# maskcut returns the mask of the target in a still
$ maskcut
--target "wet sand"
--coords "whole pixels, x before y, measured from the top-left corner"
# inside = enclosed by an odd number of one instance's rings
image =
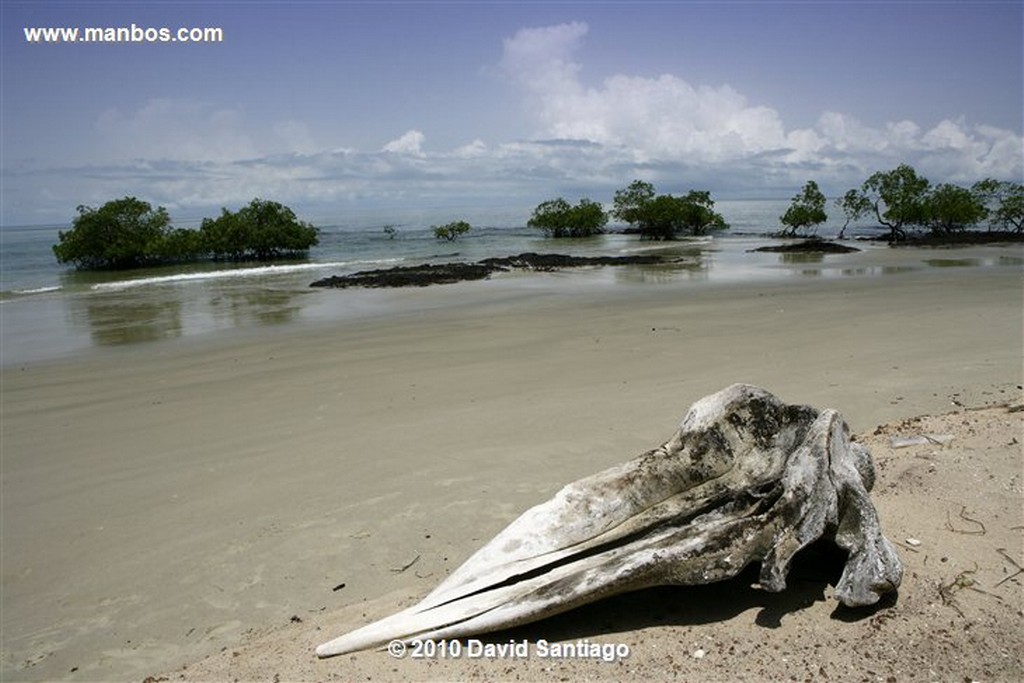
[[[479,661],[465,669],[398,665],[381,652],[315,662],[310,647],[419,598],[509,521],[565,484],[659,444],[693,401],[738,380],[761,385],[785,400],[841,410],[854,432],[867,434],[883,423],[1021,400],[1022,294],[1020,267],[897,270],[882,277],[813,278],[699,287],[581,287],[572,276],[538,275],[511,294],[490,283],[469,283],[402,295],[414,304],[393,316],[254,330],[82,354],[71,360],[3,368],[3,680],[137,680],[157,674],[185,679],[379,677],[512,679],[609,674],[612,670]],[[963,470],[938,468],[944,491],[964,488],[953,476],[969,476],[972,500],[992,502],[1002,536],[985,537],[1020,559],[1021,491],[1020,420],[992,428],[1001,459],[991,472],[969,474],[973,452],[961,452]],[[749,611],[740,604],[739,613],[664,625],[627,617],[625,629],[584,629],[589,637],[631,643],[630,676],[657,676],[675,661],[689,664],[707,626],[724,644],[729,622]],[[879,504],[884,529],[898,536],[941,528],[960,505],[892,508],[902,492],[931,499],[919,483],[896,476]],[[929,572],[954,558],[959,572],[981,551],[966,547],[929,553]],[[1002,584],[996,605],[1020,605],[1020,577]],[[756,676],[756,653],[729,658],[730,670]],[[956,611],[941,603],[941,628],[963,630]],[[795,609],[782,630],[819,628]],[[999,660],[1020,668],[1019,614],[1008,608],[1007,619],[1018,619],[1016,654]],[[901,450],[891,472],[921,463]],[[833,602],[814,605],[830,630]],[[911,580],[900,601],[924,600]],[[582,633],[567,614],[558,633]],[[1002,629],[1008,622],[1000,612],[981,616]],[[986,563],[1002,562],[987,546]],[[960,601],[983,595],[966,589]]]

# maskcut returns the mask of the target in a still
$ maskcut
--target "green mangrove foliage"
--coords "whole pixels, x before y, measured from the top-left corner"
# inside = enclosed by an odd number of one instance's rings
[[[862,195],[861,192],[855,189],[849,189],[842,197],[835,199],[835,204],[843,213],[846,219],[843,226],[838,235],[838,238],[842,239],[848,226],[853,222],[858,221],[872,212],[873,206],[866,196]]]
[[[150,204],[132,196],[105,203],[99,209],[82,205],[77,207],[78,215],[73,220],[71,230],[58,232],[59,242],[52,247],[58,262],[72,264],[81,269],[138,267],[163,260],[167,253],[183,246],[182,237],[171,237],[169,214],[163,206],[153,210]]]
[[[465,221],[456,221],[440,226],[432,226],[432,228],[435,238],[453,241],[471,230],[471,225]]]
[[[924,225],[935,235],[944,235],[960,232],[983,221],[989,214],[981,198],[969,189],[951,184],[941,184],[930,190],[925,202]]]
[[[199,230],[171,228],[169,215],[164,207],[152,208],[150,204],[132,196],[110,201],[99,208],[79,206],[71,230],[58,232],[58,242],[53,249],[58,262],[71,264],[80,269],[125,269],[165,263],[212,259],[225,260],[265,260],[300,255],[319,242],[316,227],[298,220],[291,209],[277,202],[256,199],[235,213],[223,208],[217,219],[204,219]]]
[[[778,235],[785,237],[792,237],[805,228],[813,228],[827,220],[827,215],[825,211],[826,199],[815,181],[809,180],[805,185],[801,193],[793,197],[791,204],[779,220],[785,226]]]
[[[636,227],[642,239],[668,240],[683,235],[704,235],[710,232],[729,228],[722,216],[713,210],[714,204],[709,192],[693,190],[682,196],[656,195],[654,186],[646,181],[634,180],[629,186],[616,192],[614,196],[612,214],[617,218]]]
[[[583,197],[576,206],[571,206],[567,200],[560,198],[546,201],[537,206],[528,222],[528,227],[541,229],[549,237],[561,238],[566,237],[585,237],[602,233],[609,217],[601,205]]]
[[[972,186],[972,190],[986,207],[991,226],[1013,231],[1018,234],[1024,233],[1024,184],[1004,181],[999,181],[989,178],[979,182]]]
[[[872,174],[859,189],[852,189],[836,202],[847,218],[846,224],[872,214],[882,226],[889,229],[888,239],[893,242],[905,240],[910,230],[926,230],[934,237],[942,238],[962,233],[978,225],[987,219],[991,228],[999,228],[1020,234],[1024,229],[1024,186],[1018,183],[985,179],[968,188],[946,183],[932,186],[928,179],[918,175],[914,168],[902,163],[897,168]]]
[[[205,248],[216,260],[266,260],[300,255],[318,242],[317,229],[299,220],[291,209],[277,202],[255,199],[249,204],[235,213],[223,208],[219,218],[203,220],[200,230]]]
[[[926,202],[930,183],[926,178],[918,176],[914,168],[906,164],[902,164],[891,171],[873,173],[862,185],[861,192],[871,204],[874,214],[879,223],[890,230],[889,241],[898,241],[906,238],[906,231],[909,227],[925,225],[927,215]]]

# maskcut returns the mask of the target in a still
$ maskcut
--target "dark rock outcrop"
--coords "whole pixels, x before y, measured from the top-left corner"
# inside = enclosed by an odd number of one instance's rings
[[[475,263],[428,264],[413,266],[399,266],[391,268],[357,272],[349,275],[333,276],[313,282],[310,286],[339,288],[360,287],[395,287],[424,286],[484,279],[496,272],[505,272],[515,269],[550,271],[566,268],[588,266],[640,265],[676,262],[657,255],[646,255],[583,257],[549,253],[543,254],[530,252],[513,256],[485,259]]]
[[[808,239],[800,242],[768,246],[757,248],[749,251],[756,252],[789,253],[849,253],[861,251],[860,249],[830,241],[818,239]]]
[[[456,282],[483,279],[490,276],[494,268],[484,265],[460,263],[450,264],[427,264],[415,266],[402,266],[384,269],[357,272],[349,275],[333,276],[313,282],[312,287],[348,288],[353,287],[394,287],[425,286],[433,284],[448,284]]]

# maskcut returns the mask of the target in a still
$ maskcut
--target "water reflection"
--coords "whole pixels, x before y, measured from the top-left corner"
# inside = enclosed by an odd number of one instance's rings
[[[269,325],[279,325],[293,321],[298,317],[302,309],[300,297],[312,293],[289,290],[277,290],[269,288],[225,287],[212,292],[209,299],[209,306],[217,317],[229,318],[234,325],[239,326],[253,323]]]
[[[807,268],[796,271],[799,275],[812,277],[841,278],[884,276],[913,271],[919,269],[914,266],[862,266],[858,267]]]
[[[819,263],[824,261],[825,254],[822,252],[784,252],[779,254],[781,263],[795,265]]]
[[[932,267],[968,267],[981,265],[981,260],[974,258],[948,259],[943,259],[926,259],[925,263]]]
[[[303,309],[302,298],[314,295],[309,289],[288,286],[280,281],[272,283],[210,281],[206,282],[135,286],[121,288],[77,291],[66,297],[66,310],[70,326],[88,331],[95,344],[105,346],[141,343],[221,329],[227,329],[251,325],[281,325],[296,321]],[[80,286],[106,282],[101,278],[95,280],[85,277],[75,282]]]
[[[73,296],[68,299],[68,311],[73,325],[88,328],[92,339],[97,345],[106,346],[154,341],[181,336],[184,330],[182,322],[182,305],[180,301],[153,296],[147,292],[133,292],[109,296],[83,295]]]
[[[618,282],[636,284],[668,284],[684,280],[704,281],[709,279],[712,261],[707,250],[698,248],[672,250],[669,256],[679,261],[665,264],[633,265],[622,267],[615,267],[615,280]]]

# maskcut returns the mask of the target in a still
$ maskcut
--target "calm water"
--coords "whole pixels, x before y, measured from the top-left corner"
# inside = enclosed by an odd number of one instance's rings
[[[494,211],[464,216],[475,228],[454,243],[435,239],[429,226],[450,221],[454,217],[418,212],[368,214],[343,220],[313,219],[321,230],[320,242],[306,260],[265,264],[208,263],[156,268],[122,273],[82,273],[58,265],[51,250],[61,226],[9,227],[0,228],[0,363],[11,364],[60,357],[90,348],[135,344],[248,327],[386,314],[397,306],[417,307],[417,301],[397,292],[310,289],[309,283],[324,276],[426,262],[469,261],[530,251],[545,251],[580,255],[621,254],[661,248],[686,258],[686,263],[671,267],[613,268],[574,281],[585,286],[729,281],[807,275],[865,275],[855,269],[824,267],[832,257],[811,256],[785,257],[775,254],[749,254],[746,250],[766,243],[758,235],[778,229],[777,217],[785,210],[789,200],[777,201],[721,201],[716,206],[733,228],[715,239],[694,239],[666,245],[639,241],[636,237],[613,234],[582,240],[551,240],[524,226],[531,209]],[[468,282],[480,296],[489,296],[495,285]],[[842,224],[832,222],[819,228],[819,235],[834,235]],[[395,228],[393,239],[383,230],[387,226]]]

